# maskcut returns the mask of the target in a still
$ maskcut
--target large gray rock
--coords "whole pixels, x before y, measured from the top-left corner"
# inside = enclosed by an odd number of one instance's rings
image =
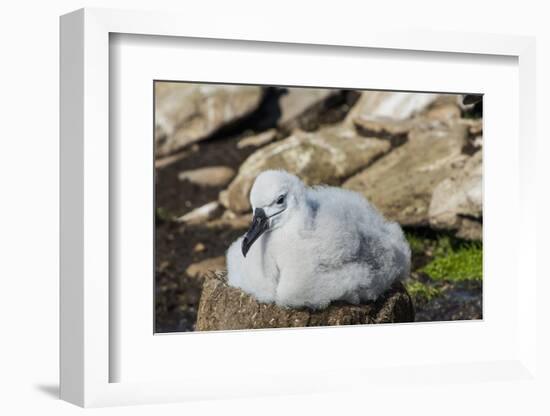
[[[342,187],[360,192],[390,219],[398,222],[403,225],[429,225],[428,210],[435,187],[449,176],[462,164],[468,156],[463,154],[462,149],[467,144],[468,127],[458,122],[448,124],[437,121],[431,121],[415,126],[408,134],[407,142],[345,182]]]
[[[156,153],[157,157],[170,154],[192,143],[205,139],[223,127],[235,122],[251,113],[258,108],[263,96],[262,87],[250,86],[219,85],[159,82],[155,84],[155,131]]]
[[[342,303],[334,303],[325,309],[317,311],[306,309],[290,309],[278,307],[274,304],[265,304],[257,302],[253,297],[236,288],[228,286],[223,273],[206,275],[197,316],[196,330],[201,331],[301,327],[408,322],[414,321],[414,308],[411,298],[401,283],[397,283],[376,301],[359,305],[353,305]]]
[[[434,190],[429,208],[429,223],[433,228],[451,230],[457,230],[466,237],[480,239],[481,233],[482,204],[483,200],[482,175],[482,152],[480,150],[467,160],[462,168],[457,170],[449,177],[438,184]],[[475,226],[476,219],[480,226]]]
[[[313,133],[309,133],[297,130],[286,139],[273,143],[258,150],[249,157],[241,166],[237,175],[220,199],[222,203],[233,212],[242,213],[250,210],[249,193],[256,176],[264,170],[273,169],[283,169],[300,177],[308,185],[322,184],[337,185],[390,150],[391,145],[388,141],[380,139],[359,137],[353,127],[343,126],[325,128]]]

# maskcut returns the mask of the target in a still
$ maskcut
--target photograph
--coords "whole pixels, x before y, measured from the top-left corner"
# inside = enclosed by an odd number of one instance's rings
[[[155,222],[154,321],[155,333],[272,329],[471,320],[483,320],[483,95],[465,92],[401,91],[267,85],[208,83],[154,80],[154,202]]]

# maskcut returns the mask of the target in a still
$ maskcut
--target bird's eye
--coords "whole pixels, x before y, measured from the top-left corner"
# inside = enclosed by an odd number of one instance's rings
[[[281,196],[277,199],[276,203],[279,205],[283,204],[285,199],[284,195],[282,196]]]

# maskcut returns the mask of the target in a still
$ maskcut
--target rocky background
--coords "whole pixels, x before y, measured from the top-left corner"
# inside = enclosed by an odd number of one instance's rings
[[[156,232],[155,315],[157,332],[191,331],[195,329],[200,297],[205,275],[210,271],[223,270],[225,266],[224,254],[230,243],[244,232],[251,218],[248,194],[256,174],[268,168],[281,168],[296,174],[309,184],[331,184],[360,192],[388,217],[403,226],[413,252],[413,271],[405,286],[412,297],[418,322],[482,318],[482,97],[457,95],[201,84],[156,82],[155,86],[156,202]]]

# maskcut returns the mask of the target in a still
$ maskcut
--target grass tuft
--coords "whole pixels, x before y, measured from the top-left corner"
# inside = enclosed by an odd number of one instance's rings
[[[416,300],[422,300],[429,301],[441,294],[441,289],[429,285],[415,280],[411,280],[405,283],[406,289],[411,296]]]
[[[438,244],[438,248],[434,251],[435,257],[432,261],[423,267],[420,271],[424,273],[434,280],[444,280],[456,282],[462,281],[475,280],[479,281],[482,280],[482,247],[481,243],[470,243],[454,249],[450,244],[447,246]]]

